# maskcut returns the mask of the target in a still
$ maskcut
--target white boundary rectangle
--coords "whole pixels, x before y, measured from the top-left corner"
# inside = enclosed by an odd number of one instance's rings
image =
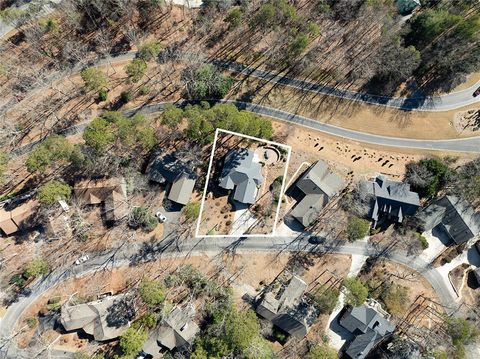
[[[276,229],[281,207],[281,201],[284,195],[286,179],[291,155],[291,146],[250,136],[235,132],[217,128],[215,132],[214,141],[208,167],[206,180],[201,202],[199,216],[197,220],[195,235],[196,238],[227,238],[250,237],[274,237],[276,233]],[[226,234],[204,235],[199,234],[203,211],[209,183],[218,136],[220,132],[241,137],[248,139],[265,143],[271,145],[283,147],[288,150],[287,160],[285,166],[280,194],[272,230],[271,234],[246,234],[238,235]]]

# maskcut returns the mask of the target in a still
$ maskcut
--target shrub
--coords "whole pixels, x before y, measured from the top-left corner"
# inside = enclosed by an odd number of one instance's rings
[[[368,290],[366,286],[357,278],[353,277],[348,277],[344,279],[343,284],[346,290],[345,297],[345,303],[349,305],[355,306],[362,305],[368,297]]]
[[[126,356],[132,356],[140,351],[143,345],[148,338],[148,334],[145,330],[139,329],[135,329],[134,327],[130,327],[120,338],[119,344],[122,354]]]
[[[313,296],[314,301],[321,314],[326,314],[332,312],[336,305],[338,299],[339,293],[337,290],[330,288],[324,287],[322,286],[317,290]]]
[[[387,289],[382,292],[381,298],[385,305],[388,312],[399,317],[403,315],[409,306],[409,302],[408,298],[409,288],[393,283]]]
[[[143,278],[139,286],[139,293],[142,300],[147,306],[151,307],[155,307],[163,303],[165,299],[165,292],[164,294],[165,289],[161,283],[157,281],[146,278]]]
[[[28,318],[27,318],[26,322],[28,327],[31,329],[35,328],[38,324],[38,319],[35,317],[30,317]]]
[[[194,220],[198,218],[200,211],[200,202],[190,202],[183,208],[182,212],[186,219],[189,220]]]
[[[84,83],[85,88],[90,91],[99,91],[102,89],[107,88],[108,83],[105,74],[101,70],[97,68],[90,67],[81,71],[80,75]]]
[[[60,200],[68,200],[70,197],[72,192],[72,188],[67,184],[63,182],[55,180],[52,180],[43,185],[38,189],[37,198],[39,202],[47,205],[52,204]]]
[[[131,212],[129,218],[128,224],[133,228],[138,228],[140,227],[145,230],[149,232],[154,230],[158,222],[155,216],[153,216],[147,208],[143,207],[135,207]]]
[[[106,89],[100,89],[98,93],[98,101],[103,102],[101,101],[106,101],[108,97],[108,90]]]
[[[232,28],[236,28],[241,24],[243,15],[242,11],[238,8],[234,8],[229,11],[224,21],[228,23]]]
[[[140,48],[139,51],[138,56],[145,61],[149,61],[156,58],[159,54],[163,47],[164,46],[160,43],[153,41],[152,41],[144,43]]]
[[[137,82],[141,80],[141,79],[145,74],[147,69],[147,65],[145,61],[142,59],[134,59],[131,63],[125,66],[125,71],[129,77],[129,79],[133,82]]]
[[[103,118],[95,118],[85,129],[83,135],[84,140],[86,145],[93,148],[97,153],[105,151],[108,146],[112,144],[115,140],[114,131],[112,125]]]
[[[133,326],[137,329],[147,328],[148,329],[152,329],[156,326],[157,320],[157,318],[154,313],[148,312],[147,312],[134,322]]]
[[[426,250],[429,246],[429,244],[427,240],[424,236],[419,233],[416,233],[416,237],[417,237],[421,245],[422,249]]]
[[[23,272],[23,277],[26,279],[34,278],[48,274],[50,270],[48,263],[45,260],[41,259],[35,259],[26,264],[26,265]]]
[[[321,344],[318,344],[310,348],[306,356],[307,359],[338,359],[338,355],[336,350],[325,343]]]
[[[125,104],[131,101],[132,96],[130,91],[122,91],[120,95],[120,101],[124,104]]]
[[[355,216],[349,218],[347,228],[347,236],[349,241],[353,241],[364,238],[364,237],[368,235],[370,228],[370,222],[364,219],[359,218]]]

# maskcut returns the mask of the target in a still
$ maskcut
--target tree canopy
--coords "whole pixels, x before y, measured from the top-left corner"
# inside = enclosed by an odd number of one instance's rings
[[[328,345],[329,344],[323,343],[325,344],[316,345],[311,347],[308,352],[306,356],[306,359],[338,359],[338,354],[336,350]]]
[[[99,91],[108,87],[108,81],[106,75],[98,68],[90,67],[81,71],[80,75],[84,83],[85,88],[90,91]]]
[[[141,80],[144,75],[145,75],[147,70],[147,66],[146,62],[142,59],[140,58],[136,58],[138,59],[133,59],[130,63],[125,66],[125,71],[127,74],[130,80],[135,83]]]
[[[72,163],[80,160],[81,154],[78,148],[67,141],[64,136],[52,135],[47,138],[30,153],[26,160],[26,165],[28,172],[33,173],[38,172],[42,173],[52,166],[59,163]]]
[[[63,182],[56,180],[52,180],[39,187],[37,194],[37,198],[40,203],[47,204],[52,204],[60,200],[68,200],[70,197],[72,192],[72,188],[67,184]]]
[[[354,306],[360,305],[364,303],[368,296],[368,290],[366,286],[361,282],[361,280],[355,277],[348,277],[344,279],[343,284],[346,290],[345,297],[345,303]]]
[[[143,278],[139,286],[139,291],[140,297],[145,304],[150,307],[156,307],[163,303],[165,299],[165,289],[163,285],[159,281],[153,280],[147,278]]]
[[[453,176],[454,172],[445,160],[437,157],[431,157],[433,158],[422,159],[417,162],[411,162],[406,165],[406,180],[411,186],[413,191],[418,192],[420,197],[433,197],[438,193]]]
[[[370,222],[367,220],[354,216],[353,216],[349,218],[347,226],[347,236],[349,241],[353,241],[364,238],[364,237],[368,235],[370,230]]]
[[[142,329],[137,329],[131,326],[120,338],[119,344],[122,354],[126,356],[132,356],[138,353],[141,349],[148,337],[148,332]]]
[[[233,79],[230,77],[222,74],[220,70],[211,64],[203,64],[194,70],[188,69],[184,72],[183,77],[187,87],[187,94],[189,98],[197,100],[206,99],[212,99],[223,98],[228,92],[233,84]]]
[[[48,274],[50,270],[49,264],[44,260],[40,258],[39,259],[35,259],[27,263],[25,267],[23,272],[23,276],[27,279],[32,278],[34,278]]]

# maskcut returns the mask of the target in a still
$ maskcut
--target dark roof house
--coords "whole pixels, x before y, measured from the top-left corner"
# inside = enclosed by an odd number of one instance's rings
[[[307,284],[297,276],[293,276],[290,280],[287,286],[281,288],[279,292],[275,293],[271,291],[265,293],[259,302],[256,308],[256,312],[264,318],[272,322],[273,324],[291,335],[302,337],[307,334],[310,326],[314,321],[318,315],[314,307],[307,303],[304,299],[304,294],[307,288]]]
[[[262,173],[262,167],[260,163],[254,161],[254,152],[244,148],[229,151],[225,158],[224,165],[219,182],[219,186],[225,189],[230,190],[234,189],[233,199],[241,203],[250,204],[254,203],[258,192],[258,186],[262,184],[264,180]]]
[[[476,213],[474,209],[466,201],[454,196],[445,196],[440,199],[426,208],[422,213],[422,217],[426,220],[426,228],[430,229],[436,227],[442,230],[456,244],[460,244],[468,241],[476,237],[480,232],[480,213]]]
[[[291,212],[290,215],[300,222],[304,227],[308,227],[314,220],[318,214],[327,204],[345,185],[341,177],[329,171],[328,165],[323,161],[319,160],[312,165],[295,183],[296,188],[301,193],[301,197]]]
[[[146,353],[156,357],[162,348],[166,348],[171,351],[175,348],[180,349],[192,344],[200,329],[193,319],[195,315],[195,309],[192,305],[188,305],[186,308],[175,307],[165,318],[144,345],[143,350]]]
[[[96,341],[104,341],[116,338],[123,334],[128,328],[130,324],[128,321],[125,325],[118,326],[109,324],[107,319],[109,312],[109,308],[113,306],[116,302],[123,299],[126,295],[118,295],[116,296],[111,296],[95,301],[76,305],[64,304],[61,309],[61,322],[66,331],[70,331],[82,329],[86,333],[93,336]]]
[[[410,190],[410,185],[406,183],[390,181],[383,176],[377,176],[371,184],[369,191],[374,197],[374,201],[370,216],[374,223],[374,228],[381,217],[382,217],[397,223],[402,223],[405,216],[415,214],[420,205],[419,197],[417,193]]]
[[[185,159],[178,153],[171,153],[166,155],[160,156],[155,159],[150,166],[149,173],[149,179],[154,182],[171,185],[168,191],[168,196],[167,198],[174,202],[184,205],[188,203],[192,194],[197,177],[193,163]]]
[[[339,321],[340,325],[354,335],[353,339],[345,344],[344,351],[347,357],[354,359],[364,359],[372,349],[380,342],[392,334],[395,327],[388,319],[388,313],[382,310],[378,302],[372,300],[367,304],[355,307],[349,307],[342,316]]]

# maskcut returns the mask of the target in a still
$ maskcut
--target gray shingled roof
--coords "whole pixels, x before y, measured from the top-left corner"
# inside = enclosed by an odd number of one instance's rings
[[[345,352],[350,358],[363,359],[375,345],[386,336],[390,335],[396,327],[392,324],[373,308],[366,305],[362,305],[357,307],[349,308],[340,319],[340,325],[346,329],[351,333],[355,335],[355,337],[351,342],[346,344],[346,348]]]
[[[260,163],[254,162],[254,152],[243,147],[242,149],[232,150],[226,156],[223,169],[219,181],[219,186],[230,191],[235,188],[233,199],[242,203],[251,204],[255,202],[257,191],[257,187],[263,183],[264,179],[261,173],[262,168]]]
[[[299,179],[295,185],[304,195],[289,214],[299,221],[303,226],[308,227],[314,221],[318,214],[326,205],[330,200],[334,196],[344,187],[344,183],[341,177],[329,171],[328,165],[323,161],[319,160],[312,165]]]
[[[293,276],[287,286],[283,290],[279,298],[273,292],[266,292],[261,301],[257,306],[256,310],[259,315],[270,321],[275,325],[291,335],[302,337],[307,334],[309,327],[318,316],[315,308],[308,304],[303,300],[303,296],[307,288],[307,284],[297,276]]]
[[[170,153],[170,154],[159,156],[154,160],[150,166],[149,173],[149,180],[163,184],[168,183],[172,184],[167,198],[172,201],[183,205],[187,204],[192,194],[197,177],[192,162],[184,159],[181,154],[175,153]]]
[[[477,236],[480,232],[480,213],[476,213],[473,207],[467,202],[455,196],[444,196],[426,208],[422,213],[426,223],[426,228],[432,228],[439,225],[456,244],[461,244]]]
[[[375,198],[374,206],[371,213],[371,217],[376,223],[381,215],[386,215],[395,220],[396,222],[401,223],[405,215],[414,215],[420,205],[419,197],[417,193],[410,190],[410,185],[406,183],[390,181],[383,176],[379,176],[372,182],[371,193]]]

